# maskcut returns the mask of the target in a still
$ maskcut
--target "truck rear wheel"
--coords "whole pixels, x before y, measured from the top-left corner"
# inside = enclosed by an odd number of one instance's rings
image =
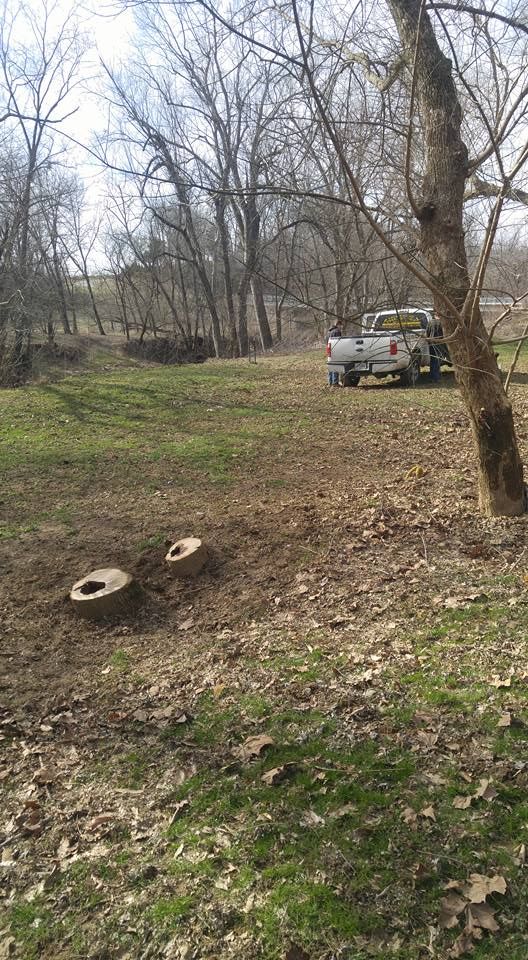
[[[352,372],[348,372],[343,375],[342,380],[342,387],[357,387],[360,381],[360,376]]]
[[[420,375],[420,355],[412,355],[410,365],[400,374],[400,382],[402,386],[411,387],[415,385],[419,379]]]

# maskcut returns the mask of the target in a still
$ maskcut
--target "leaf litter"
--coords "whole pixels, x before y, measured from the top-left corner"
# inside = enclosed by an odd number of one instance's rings
[[[421,942],[460,957],[484,936],[497,941],[497,958],[519,922],[512,904],[525,860],[522,828],[513,829],[507,880],[498,870],[508,856],[508,838],[479,835],[528,783],[514,740],[499,752],[494,739],[523,731],[522,676],[526,669],[524,588],[513,574],[524,536],[516,522],[482,520],[459,497],[471,482],[466,425],[454,433],[419,400],[411,400],[412,429],[429,438],[422,469],[435,478],[435,487],[401,479],[414,466],[410,456],[396,476],[388,467],[391,452],[401,456],[401,442],[387,440],[387,422],[398,431],[400,416],[391,392],[372,394],[362,410],[372,442],[354,458],[354,481],[343,464],[332,478],[332,497],[317,452],[325,449],[326,412],[318,410],[302,377],[296,373],[279,400],[310,414],[310,428],[295,427],[295,447],[272,468],[286,483],[270,493],[260,479],[241,473],[235,498],[212,491],[209,503],[186,498],[185,511],[199,507],[203,528],[229,556],[187,595],[179,583],[164,583],[154,567],[148,577],[172,613],[166,622],[156,606],[127,626],[76,626],[75,650],[87,659],[67,678],[63,651],[71,650],[71,622],[65,612],[47,608],[49,585],[45,564],[33,591],[43,604],[25,630],[28,649],[44,637],[49,664],[59,649],[52,690],[45,678],[32,689],[33,705],[14,696],[0,719],[5,754],[0,759],[0,783],[6,785],[3,836],[7,881],[2,894],[8,913],[20,903],[35,902],[59,919],[74,911],[80,888],[71,871],[89,864],[85,891],[102,896],[101,905],[75,915],[90,944],[138,955],[138,943],[149,943],[152,957],[183,950],[185,957],[255,957],[272,923],[299,957],[322,957],[329,930],[336,943],[350,942],[337,913],[326,919],[324,935],[313,945],[292,919],[317,889],[378,921],[388,934],[354,933],[367,955],[384,956],[400,949],[409,960],[417,955],[417,929],[409,924],[409,913],[418,910]],[[318,851],[313,865],[304,847],[291,862],[295,878],[267,887],[258,871],[277,866],[270,854],[238,894],[239,865],[229,869],[229,848],[247,855],[277,824],[278,848],[308,835]],[[221,790],[242,796],[249,783],[276,799],[224,807],[206,799]],[[148,503],[149,517],[163,529],[177,511],[179,493]],[[353,884],[354,863],[373,839],[383,853],[368,860],[371,873],[364,889]],[[119,646],[133,662],[131,673],[105,672],[108,656]],[[86,522],[87,549],[97,555],[101,523],[95,512]],[[117,551],[130,531],[129,503],[124,524],[107,528]],[[24,585],[25,552],[13,543],[11,560]],[[182,912],[176,942],[162,914],[171,909]],[[15,595],[7,601],[5,625],[16,636]],[[122,941],[103,929],[105,918],[121,917]],[[437,456],[448,436],[458,470]],[[446,871],[458,862],[458,881],[444,890]],[[482,684],[474,701],[464,699],[472,690],[469,668]],[[36,538],[35,557],[50,555],[50,543]],[[261,396],[276,404],[276,380],[272,391],[262,382]],[[337,419],[336,434],[347,440],[346,422]],[[309,886],[288,904],[302,878]],[[509,923],[496,916],[500,899]],[[377,416],[383,421],[383,435],[375,434]],[[315,758],[309,746],[323,737]],[[277,890],[284,898],[270,911]]]

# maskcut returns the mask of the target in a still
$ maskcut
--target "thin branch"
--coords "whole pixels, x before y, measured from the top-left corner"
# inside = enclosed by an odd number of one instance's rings
[[[475,16],[496,20],[528,35],[528,25],[523,23],[515,18],[505,15],[499,13],[495,10],[487,10],[486,8],[476,7],[460,2],[444,2],[435,0],[427,5],[426,9],[435,12],[439,9],[452,11],[460,13],[466,13]]]
[[[505,381],[504,388],[506,395],[508,392],[510,383],[518,361],[524,340],[524,339],[528,337],[528,322],[524,328],[522,336],[517,345],[509,370]]]

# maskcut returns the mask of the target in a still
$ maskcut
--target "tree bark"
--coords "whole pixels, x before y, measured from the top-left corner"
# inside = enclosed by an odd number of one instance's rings
[[[225,215],[225,210],[227,201],[225,197],[215,199],[215,213],[221,247],[221,251],[223,270],[223,280],[226,303],[227,316],[233,355],[237,356],[240,350],[236,319],[233,290],[230,255],[229,238]]]
[[[106,335],[98,308],[90,278],[87,265],[84,266],[84,277],[89,295],[93,313],[99,334],[103,336]]]
[[[251,279],[251,289],[259,331],[262,347],[264,350],[269,349],[273,346],[273,340],[263,294],[262,283],[260,277],[254,275]]]
[[[251,278],[250,285],[254,303],[256,317],[263,350],[270,349],[273,345],[273,340],[263,296],[261,279],[256,275],[258,246],[260,234],[260,218],[254,197],[249,197],[244,203],[244,237],[246,269]]]
[[[494,352],[481,317],[478,303],[472,307],[466,303],[471,284],[468,269],[463,222],[464,191],[468,174],[468,152],[461,135],[462,113],[453,76],[451,62],[442,52],[435,36],[430,19],[420,0],[388,0],[393,18],[411,64],[417,51],[415,66],[416,93],[424,139],[425,157],[421,196],[416,198],[416,210],[420,226],[421,244],[428,271],[438,287],[462,314],[462,324],[446,307],[441,298],[436,298],[435,306],[442,319],[444,335],[450,338],[449,347],[462,397],[469,413],[478,461],[480,507],[484,514],[514,516],[526,511],[526,500],[522,463],[519,454],[511,407],[503,387]]]
[[[239,302],[238,319],[238,337],[240,356],[244,357],[248,356],[249,343],[247,321],[247,302],[250,280],[249,273],[245,271],[238,288],[238,298]]]

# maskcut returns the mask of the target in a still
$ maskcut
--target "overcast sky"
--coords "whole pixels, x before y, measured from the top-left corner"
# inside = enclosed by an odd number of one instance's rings
[[[130,41],[135,32],[133,14],[119,9],[118,4],[109,2],[98,4],[81,4],[76,10],[81,30],[87,37],[90,46],[83,62],[83,86],[77,90],[73,97],[77,110],[65,125],[65,132],[81,144],[89,148],[93,145],[94,136],[105,129],[106,111],[104,100],[98,95],[103,83],[103,72],[100,59],[110,66],[126,61]],[[72,160],[88,187],[93,205],[99,203],[105,195],[104,170],[80,148],[72,147]],[[71,8],[71,3],[60,0],[59,6],[66,12]],[[39,0],[29,0],[37,7]]]

